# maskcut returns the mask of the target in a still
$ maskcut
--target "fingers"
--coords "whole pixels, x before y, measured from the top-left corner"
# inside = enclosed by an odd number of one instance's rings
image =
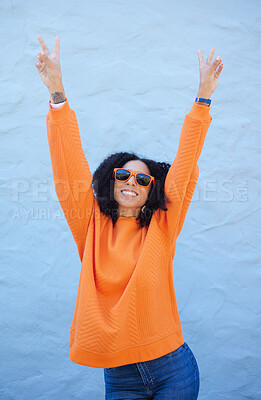
[[[46,67],[46,64],[44,60],[42,55],[39,53],[38,57],[37,57],[39,61],[35,63],[36,66],[40,74]]]
[[[212,48],[206,62],[207,65],[211,66],[212,71],[213,70],[215,70],[221,62],[221,59],[219,55],[215,60],[212,65],[211,64],[214,56],[215,50],[215,48]],[[201,50],[196,51],[198,52],[199,63],[200,65],[205,64],[204,58],[202,53]]]
[[[45,63],[42,63],[39,62],[35,63],[35,64],[40,74],[43,70],[44,70],[46,66]]]
[[[50,54],[49,50],[42,37],[40,36],[38,36],[38,39],[41,45],[42,49],[46,55],[50,55]]]
[[[57,56],[59,55],[60,45],[60,37],[58,36],[56,36],[55,41],[54,47],[54,51],[53,51]]]
[[[211,66],[211,71],[215,71],[219,65],[220,65],[222,60],[221,59],[219,55],[214,61]]]
[[[48,56],[45,55],[43,51],[41,51],[38,55],[37,57],[41,64],[42,65],[44,65],[44,69],[47,65],[48,66],[52,65],[52,63],[48,57]],[[37,67],[37,64],[36,65]]]
[[[199,62],[200,65],[205,63],[203,55],[201,51],[202,50],[197,50]]]
[[[216,70],[214,75],[216,76],[214,77],[218,79],[220,74],[221,73],[223,68],[223,64],[220,64],[217,70],[217,72]]]
[[[215,48],[212,48],[206,62],[206,64],[210,65],[212,62],[215,51]]]

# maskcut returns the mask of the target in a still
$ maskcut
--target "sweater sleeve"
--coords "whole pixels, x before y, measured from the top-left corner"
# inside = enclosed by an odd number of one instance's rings
[[[206,135],[212,118],[209,112],[210,107],[207,107],[194,103],[190,112],[185,117],[180,136],[177,154],[167,174],[165,182],[165,192],[168,202],[166,204],[168,210],[164,213],[164,229],[167,234],[172,245],[180,233],[195,189],[199,174],[199,168],[197,163],[202,150]]]
[[[47,128],[47,133],[51,159],[54,182],[57,196],[77,246],[80,259],[82,259],[87,230],[94,204],[94,196],[92,186],[92,175],[87,161],[83,151],[80,136],[79,129],[75,113],[70,107],[67,98],[65,102],[60,108],[52,109],[49,101],[49,111],[46,118]]]
[[[50,107],[53,109],[58,109],[62,107],[65,102],[66,101],[59,103],[51,103],[50,101]]]

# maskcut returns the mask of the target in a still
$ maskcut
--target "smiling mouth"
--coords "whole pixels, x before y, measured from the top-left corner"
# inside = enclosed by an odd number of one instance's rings
[[[139,195],[135,192],[126,190],[122,190],[121,193],[122,193],[124,197],[130,197],[128,198],[132,197],[136,197]]]

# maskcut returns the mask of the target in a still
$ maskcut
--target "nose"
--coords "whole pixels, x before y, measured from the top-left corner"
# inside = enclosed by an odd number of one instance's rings
[[[127,183],[136,185],[135,178],[133,174],[128,181],[127,182]]]

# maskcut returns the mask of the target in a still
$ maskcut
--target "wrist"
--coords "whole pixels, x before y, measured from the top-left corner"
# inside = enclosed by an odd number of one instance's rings
[[[58,91],[64,91],[64,89],[63,84],[61,80],[58,80],[54,82],[49,86],[48,85],[48,89],[51,95],[51,92]]]
[[[202,98],[209,99],[211,98],[212,92],[209,90],[203,87],[199,87],[199,89],[196,97],[198,98]]]
[[[198,96],[195,100],[196,104],[202,105],[208,107],[210,107],[211,103],[211,100],[210,99],[202,98],[198,98]]]
[[[206,103],[200,102],[195,101],[196,104],[201,105],[208,108],[210,107],[210,105]]]
[[[65,92],[64,92],[63,88],[56,88],[51,90],[50,91],[50,97],[51,103],[55,103],[55,104],[63,102],[66,100]]]

